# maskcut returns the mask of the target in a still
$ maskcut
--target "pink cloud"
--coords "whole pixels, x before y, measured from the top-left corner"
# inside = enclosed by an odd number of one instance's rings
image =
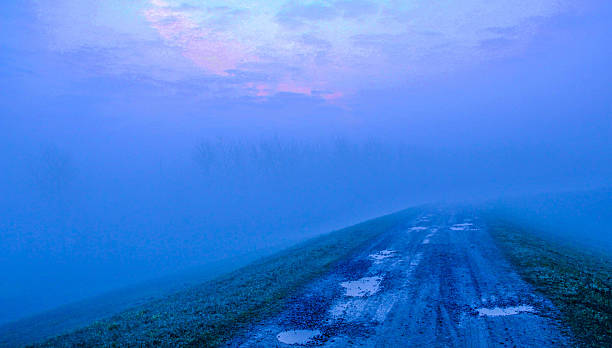
[[[329,101],[334,101],[339,99],[343,97],[345,95],[341,92],[337,91],[332,93],[324,94],[323,93],[322,98]]]
[[[151,0],[151,7],[144,12],[145,18],[167,44],[180,50],[181,54],[206,72],[220,76],[229,76],[231,70],[240,70],[245,63],[255,63],[263,61],[247,43],[243,43],[233,38],[231,33],[211,29],[206,27],[205,23],[196,20],[194,13],[172,6],[162,0]],[[271,74],[271,82],[250,81],[242,84],[239,93],[245,93],[261,97],[267,97],[280,92],[286,92],[321,97],[327,100],[339,99],[343,94],[339,92],[333,92],[325,94],[313,93],[313,90],[326,89],[328,88],[321,88],[327,84],[319,78],[316,82],[297,82],[293,77],[285,76],[275,76]],[[317,71],[317,66],[304,66],[304,71]]]
[[[278,84],[277,83],[276,89],[277,91],[282,92],[286,92],[299,94],[312,95],[312,89],[309,87],[303,86],[296,84],[288,82],[283,82]]]
[[[170,7],[162,1],[156,0],[152,2],[155,6],[145,11],[145,16],[152,26],[166,42],[181,49],[184,56],[198,66],[211,73],[222,76],[228,76],[227,71],[237,68],[241,63],[257,61],[257,57],[248,53],[248,49],[235,40],[198,25],[188,14]]]

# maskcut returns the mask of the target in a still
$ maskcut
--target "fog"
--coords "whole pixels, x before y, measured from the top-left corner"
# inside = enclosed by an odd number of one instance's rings
[[[524,224],[536,232],[552,238],[568,245],[578,246],[596,251],[600,255],[610,255],[612,251],[612,190],[608,188],[592,190],[549,193],[516,197],[507,197],[489,202],[489,206],[495,208],[496,213],[516,222]]]
[[[224,91],[235,83],[191,76],[170,82],[133,72],[110,73],[96,66],[124,56],[85,45],[73,50],[46,44],[59,39],[46,31],[54,25],[43,21],[37,5],[26,1],[1,11],[2,31],[0,58],[0,271],[0,323],[110,290],[215,261],[258,252],[270,252],[322,233],[413,205],[432,202],[482,201],[500,196],[612,187],[612,68],[610,5],[594,2],[579,12],[546,17],[517,53],[489,57],[486,61],[431,73],[425,70],[391,83],[364,84],[339,99],[280,89],[264,97]],[[168,69],[161,62],[155,62],[148,69]],[[207,94],[213,84],[224,93]]]

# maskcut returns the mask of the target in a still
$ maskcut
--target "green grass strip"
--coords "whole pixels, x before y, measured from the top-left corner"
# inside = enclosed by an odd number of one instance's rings
[[[498,216],[490,215],[487,219],[490,232],[506,256],[516,267],[523,279],[530,283],[541,293],[550,299],[561,312],[566,323],[570,326],[577,345],[588,347],[612,347],[612,261],[609,255],[584,248],[579,248],[551,238],[551,234],[544,234],[530,228],[512,223]]]
[[[57,347],[122,346],[216,346],[228,341],[237,333],[256,321],[279,312],[285,304],[285,300],[309,282],[326,272],[337,262],[346,258],[382,233],[400,227],[411,217],[416,215],[417,209],[411,209],[364,222],[308,241],[201,285],[137,307],[74,332],[51,339],[40,345]]]

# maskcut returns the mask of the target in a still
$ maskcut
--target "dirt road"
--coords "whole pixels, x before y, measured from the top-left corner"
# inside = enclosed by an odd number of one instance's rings
[[[404,224],[403,228],[388,231],[369,246],[335,267],[331,272],[311,283],[293,299],[282,313],[261,323],[254,323],[253,328],[228,344],[234,347],[286,347],[304,345],[316,345],[330,347],[427,347],[489,347],[493,346],[528,347],[568,346],[570,340],[562,334],[564,329],[557,319],[559,315],[549,301],[535,293],[531,287],[521,279],[497,249],[478,216],[455,213],[451,211],[434,210]]]

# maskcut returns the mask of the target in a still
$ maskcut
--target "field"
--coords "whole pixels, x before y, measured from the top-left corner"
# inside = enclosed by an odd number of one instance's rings
[[[612,347],[612,259],[608,253],[598,250],[577,247],[559,239],[554,240],[551,233],[544,233],[528,226],[516,224],[495,214],[487,214],[487,221],[492,235],[506,256],[513,264],[524,279],[534,286],[536,290],[548,297],[563,314],[563,319],[570,327],[578,345],[589,347]]]
[[[239,255],[229,260],[222,260],[193,268],[177,273],[122,288],[68,304],[12,322],[6,323],[0,326],[0,347],[9,346],[22,346],[77,329],[131,308],[202,283],[239,268],[263,256],[255,254]],[[266,256],[274,251],[267,251]]]
[[[152,302],[141,305],[104,320],[99,321],[80,330],[48,340],[38,346],[90,346],[95,345],[116,346],[216,346],[226,341],[258,319],[278,312],[283,308],[284,300],[310,281],[328,270],[337,262],[345,258],[381,233],[401,226],[406,218],[415,214],[417,210],[408,210],[381,217],[316,238],[254,263],[216,279]]]
[[[94,321],[74,318],[80,325],[78,330],[70,329],[66,333],[34,345],[44,347],[103,346],[218,346],[253,331],[254,325],[267,318],[275,318],[291,305],[291,299],[326,274],[330,274],[346,261],[370,253],[375,241],[389,241],[381,237],[384,232],[406,230],[409,221],[423,212],[423,208],[414,208],[371,220],[312,239],[212,279],[183,287],[163,296],[133,303],[116,314]],[[519,291],[516,296],[534,291],[551,301],[556,309],[531,318],[534,325],[549,318],[563,322],[563,333],[574,339],[576,345],[591,347],[607,347],[612,345],[612,257],[605,251],[570,243],[565,239],[555,236],[554,231],[541,229],[493,210],[478,209],[470,212],[481,217],[494,241],[487,236],[468,243],[472,247],[458,248],[463,244],[449,244],[445,238],[460,238],[474,235],[478,229],[460,232],[445,228],[442,220],[436,222],[440,241],[430,240],[434,233],[419,230],[410,235],[410,244],[435,253],[437,242],[445,240],[444,249],[438,252],[449,253],[450,247],[454,245],[457,253],[469,255],[499,248],[503,254],[501,258],[497,254],[491,261],[507,259],[518,274],[514,273],[515,280],[508,282],[508,287]],[[455,265],[459,261],[436,256],[423,264],[423,276],[432,277],[442,269],[438,265]],[[487,272],[477,274],[482,278],[502,276],[481,264]],[[427,282],[417,282],[419,290],[437,282],[437,278]],[[400,250],[398,245],[377,248]],[[462,290],[456,294],[460,297],[471,292]],[[486,247],[487,238],[491,245],[498,244],[492,249]],[[449,281],[450,272],[439,279]],[[392,234],[383,235],[400,237],[405,234]],[[407,255],[416,249],[406,248]],[[491,327],[487,327],[485,332],[491,335]],[[65,321],[65,317],[56,317],[58,321]],[[445,324],[452,327],[455,322],[451,321]],[[477,243],[481,243],[479,249],[473,249]],[[493,295],[497,288],[488,289]],[[464,308],[455,306],[449,304],[449,308]],[[407,306],[403,313],[413,307]],[[435,298],[444,298],[440,293]],[[489,284],[500,284],[497,280]],[[47,322],[54,322],[51,316]]]

